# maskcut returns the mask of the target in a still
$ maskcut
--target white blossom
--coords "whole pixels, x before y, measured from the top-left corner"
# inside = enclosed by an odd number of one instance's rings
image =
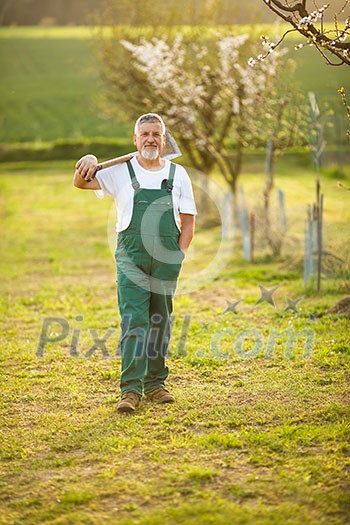
[[[303,17],[299,22],[298,27],[301,29],[307,29],[308,27],[311,23],[311,17],[309,16],[305,16],[307,17]]]
[[[206,133],[198,125],[198,119],[208,111],[213,113],[219,121],[225,121],[228,107],[231,107],[232,115],[240,116],[248,122],[252,112],[262,111],[261,102],[267,95],[269,87],[275,78],[280,57],[284,54],[284,50],[276,50],[269,60],[264,60],[265,55],[261,53],[256,59],[252,57],[244,64],[242,49],[249,37],[245,35],[220,36],[217,40],[217,62],[207,59],[212,52],[206,45],[185,44],[180,36],[171,41],[164,38],[142,39],[138,44],[122,40],[122,45],[131,53],[133,66],[144,74],[149,85],[154,89],[155,96],[154,110],[162,113],[166,107],[168,125],[177,129],[184,139],[190,140],[200,149],[206,146],[202,135]],[[268,54],[276,46],[270,42],[264,37],[261,44],[268,42]]]
[[[228,75],[231,68],[233,64],[237,62],[239,57],[239,50],[249,37],[248,33],[243,35],[231,36],[225,37],[218,41],[217,43],[219,50],[219,56],[221,68],[224,75]]]
[[[324,6],[312,12],[307,16],[304,17],[299,20],[298,27],[300,29],[308,29],[308,27],[314,23],[315,23],[322,19],[324,15],[324,11],[326,10],[328,6],[324,4]]]
[[[342,42],[346,41],[347,37],[347,35],[345,31],[340,31],[342,32],[338,32],[338,41]]]
[[[232,101],[232,111],[234,115],[238,115],[239,113],[240,105],[240,101],[238,97],[236,96],[235,96]]]

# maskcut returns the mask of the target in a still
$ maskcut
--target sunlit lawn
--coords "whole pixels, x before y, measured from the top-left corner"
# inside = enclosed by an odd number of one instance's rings
[[[4,165],[0,168],[1,238],[1,421],[0,524],[9,524],[221,524],[346,524],[349,520],[347,488],[349,417],[346,377],[349,351],[349,325],[347,317],[328,314],[328,309],[350,292],[345,279],[324,276],[321,295],[304,290],[298,259],[302,259],[302,236],[306,205],[314,201],[314,175],[309,169],[285,162],[280,165],[276,182],[285,192],[290,228],[287,235],[297,243],[286,244],[287,255],[274,263],[265,255],[257,253],[257,264],[244,262],[238,243],[233,245],[233,252],[217,274],[199,281],[199,274],[215,256],[220,229],[200,229],[184,267],[176,303],[173,337],[171,346],[169,385],[178,402],[161,408],[144,401],[135,416],[121,416],[116,413],[120,362],[116,350],[119,331],[119,320],[116,307],[112,201],[72,188],[70,163]],[[322,177],[322,188],[325,194],[325,228],[329,249],[338,249],[337,254],[347,258],[346,238],[349,215],[349,192],[338,187],[336,179]],[[263,182],[253,172],[242,177],[249,205],[255,201]],[[268,288],[280,285],[274,297],[276,305],[256,304],[260,296],[258,283]],[[49,324],[48,339],[62,338],[45,346],[42,358],[36,355],[44,318]],[[287,298],[303,297],[296,312],[285,310]],[[236,313],[223,314],[228,300],[241,300]],[[96,340],[105,337],[105,346]],[[287,342],[294,342],[288,351]]]

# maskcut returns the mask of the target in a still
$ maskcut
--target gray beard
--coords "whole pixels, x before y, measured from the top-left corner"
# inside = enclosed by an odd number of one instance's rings
[[[149,160],[155,160],[158,158],[159,154],[159,150],[158,146],[154,149],[149,149],[145,147],[142,148],[141,154],[144,159]]]

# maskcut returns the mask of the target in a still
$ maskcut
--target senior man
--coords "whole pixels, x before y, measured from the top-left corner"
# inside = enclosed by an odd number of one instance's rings
[[[166,144],[166,130],[162,117],[153,113],[148,113],[137,118],[133,139],[138,153],[129,161],[96,172],[97,160],[94,155],[86,155],[77,162],[74,183],[77,188],[95,190],[98,197],[110,196],[114,198],[118,210],[116,260],[117,270],[118,304],[121,317],[121,338],[120,342],[122,371],[120,383],[121,397],[117,407],[119,412],[132,412],[139,406],[143,393],[152,401],[163,403],[174,403],[174,396],[164,387],[169,371],[165,361],[170,338],[170,327],[174,296],[181,265],[193,237],[196,209],[190,180],[186,170],[161,156]]]

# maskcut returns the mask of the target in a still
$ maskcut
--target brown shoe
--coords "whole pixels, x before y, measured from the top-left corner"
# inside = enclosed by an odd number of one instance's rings
[[[171,403],[175,402],[175,398],[174,397],[168,390],[163,387],[158,388],[147,393],[146,392],[146,397],[150,400],[159,403]]]
[[[140,403],[140,399],[138,395],[134,392],[130,391],[123,394],[119,402],[118,403],[117,408],[118,412],[122,412],[129,413],[133,412],[139,405]]]

